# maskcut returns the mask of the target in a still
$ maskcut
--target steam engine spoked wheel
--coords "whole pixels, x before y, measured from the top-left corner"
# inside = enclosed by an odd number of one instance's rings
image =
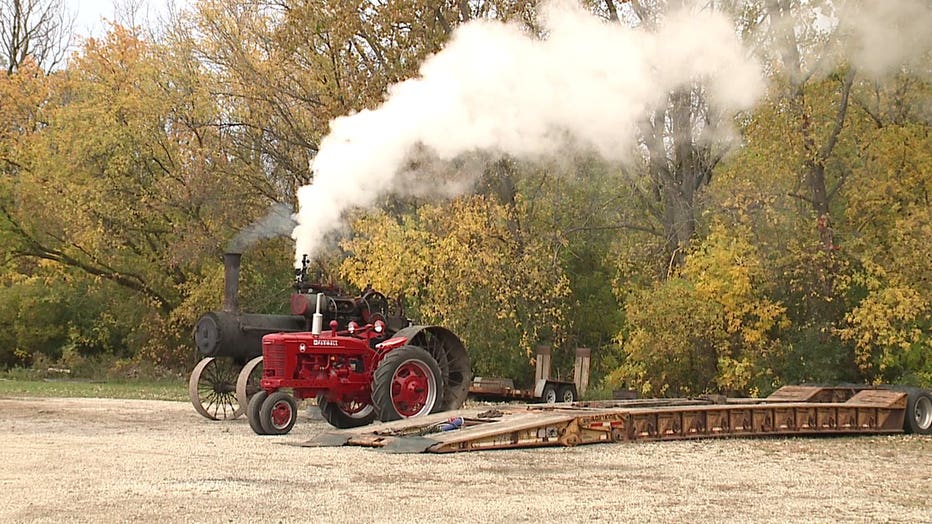
[[[441,405],[439,392],[443,389],[440,369],[435,359],[425,350],[419,347],[406,345],[392,351],[382,359],[373,376],[372,400],[380,420],[389,421],[429,414],[440,410]]]
[[[266,397],[259,408],[259,418],[261,426],[266,435],[280,435],[288,433],[293,427],[297,418],[297,403],[291,395],[283,391],[275,391]]]
[[[237,376],[239,369],[229,359],[219,359],[215,357],[208,357],[201,360],[192,371],[189,381],[189,397],[196,411],[204,417],[213,420],[230,420],[239,417],[245,409],[245,405],[238,402],[235,391]]]
[[[329,401],[326,397],[322,396],[317,399],[321,413],[325,420],[333,426],[342,429],[358,427],[370,424],[375,418],[375,410],[371,404],[354,400],[353,401],[341,402]]]
[[[258,356],[249,361],[240,371],[237,378],[235,392],[237,401],[240,406],[248,406],[250,399],[261,389],[259,383],[261,379],[263,370],[262,363],[262,356]]]

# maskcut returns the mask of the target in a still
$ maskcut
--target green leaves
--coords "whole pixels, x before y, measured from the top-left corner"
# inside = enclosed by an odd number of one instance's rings
[[[782,355],[779,333],[790,324],[785,315],[785,306],[768,298],[766,292],[767,282],[762,260],[749,239],[748,228],[727,229],[721,224],[715,224],[703,243],[686,257],[684,265],[678,276],[661,281],[629,298],[625,308],[630,333],[622,338],[622,347],[626,356],[625,364],[609,377],[615,386],[625,385],[638,388],[646,395],[690,395],[709,392],[760,392],[772,389],[778,379],[773,370]]]
[[[698,90],[668,94],[671,105],[644,124],[645,142],[627,165],[608,165],[579,150],[538,164],[498,158],[485,167],[474,195],[443,203],[397,199],[383,209],[360,210],[340,253],[328,262],[352,286],[370,284],[389,295],[404,297],[409,316],[449,327],[465,338],[478,372],[529,378],[534,345],[552,344],[557,368],[566,376],[575,346],[593,348],[595,377],[652,394],[765,393],[784,381],[883,381],[932,385],[932,278],[932,146],[928,118],[929,83],[923,72],[903,68],[890,78],[865,80],[844,65],[808,73],[816,51],[832,37],[818,33],[810,6],[803,6],[798,72],[772,55],[770,96],[740,120],[740,139],[729,153],[707,139],[725,130]],[[65,68],[47,75],[31,60],[0,80],[0,324],[0,365],[28,362],[31,356],[113,352],[178,367],[190,356],[190,325],[201,312],[219,306],[222,277],[219,254],[232,236],[277,202],[291,203],[296,188],[310,181],[310,161],[332,118],[381,103],[389,85],[413,76],[422,60],[442,47],[452,29],[472,18],[506,19],[533,26],[535,6],[525,1],[437,2],[410,0],[389,3],[314,1],[275,5],[205,0],[156,41],[115,25],[103,39],[87,41]],[[243,306],[254,311],[286,311],[292,253],[288,238],[254,245],[243,259]],[[757,31],[766,4],[745,4],[739,26],[764,46],[769,40]],[[612,17],[603,1],[588,4]],[[644,4],[646,21],[658,6]]]

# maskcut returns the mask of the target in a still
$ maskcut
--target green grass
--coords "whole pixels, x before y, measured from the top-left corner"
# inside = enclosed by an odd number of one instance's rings
[[[76,379],[0,378],[0,397],[60,397],[103,398],[188,401],[187,383],[181,379],[135,380],[117,380],[97,381]]]

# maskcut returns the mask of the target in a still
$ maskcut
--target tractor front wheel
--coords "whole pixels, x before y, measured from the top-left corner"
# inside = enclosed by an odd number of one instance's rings
[[[440,410],[443,386],[439,365],[430,353],[420,347],[405,345],[390,352],[380,362],[373,375],[372,396],[373,404],[381,421],[389,421],[429,414]]]
[[[260,425],[267,435],[280,435],[288,433],[293,427],[297,418],[297,404],[294,398],[289,394],[283,391],[276,391],[268,395],[262,404],[259,410]]]
[[[268,396],[268,392],[264,390],[260,390],[251,397],[248,403],[246,412],[248,421],[251,428],[257,435],[267,435],[261,424],[260,413],[262,405],[265,400]]]

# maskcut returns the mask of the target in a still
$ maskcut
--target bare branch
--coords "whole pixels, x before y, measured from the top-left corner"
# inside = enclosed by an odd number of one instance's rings
[[[855,68],[849,68],[843,82],[841,95],[842,95],[835,121],[834,127],[827,141],[819,152],[819,159],[824,162],[831,154],[837,142],[837,139],[844,125],[850,92],[855,74]]]
[[[15,72],[30,56],[47,71],[55,69],[64,59],[70,47],[75,16],[68,13],[62,0],[0,0],[0,60],[9,75]]]

